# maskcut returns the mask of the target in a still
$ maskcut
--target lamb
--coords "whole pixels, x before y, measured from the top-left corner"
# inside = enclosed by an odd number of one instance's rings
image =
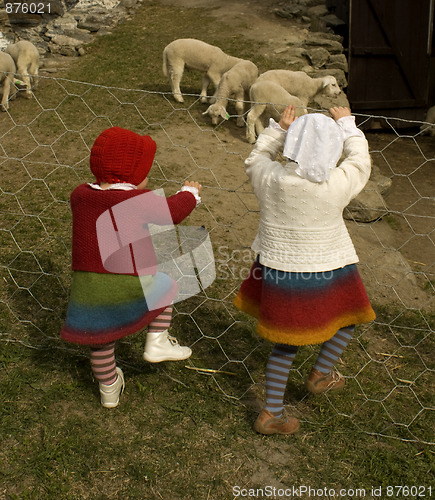
[[[273,81],[263,80],[257,79],[250,89],[250,100],[255,103],[247,115],[246,125],[247,124],[246,136],[249,143],[254,143],[256,139],[256,134],[259,135],[262,131],[269,118],[273,118],[278,122],[285,107],[291,104],[296,106],[296,116],[300,116],[307,113],[307,109],[301,99],[290,94],[282,87]]]
[[[203,73],[202,87],[201,92],[201,102],[207,102],[207,89],[211,81],[216,89],[223,74],[243,59],[225,54],[221,49],[217,47],[196,39],[177,39],[166,46],[163,52],[163,71],[164,75],[169,77],[172,92],[176,101],[181,103],[184,102],[180,89],[180,82],[185,68],[199,71]]]
[[[426,135],[435,136],[435,125],[428,125],[431,124],[435,124],[435,106],[433,106],[428,109],[425,120],[428,123],[423,123],[420,128],[421,133],[422,135]]]
[[[7,111],[9,107],[9,98],[11,91],[11,85],[13,92],[10,99],[12,99],[15,97],[16,89],[14,85],[14,77],[16,69],[14,61],[10,55],[4,52],[0,51],[0,85],[2,85],[2,91],[3,93],[1,103],[1,107],[2,111]]]
[[[249,92],[250,87],[258,77],[258,69],[256,65],[250,61],[246,60],[242,60],[233,66],[233,67],[223,74],[215,93],[213,97],[214,103],[210,105],[203,115],[211,115],[212,125],[217,125],[219,118],[227,119],[228,115],[226,110],[229,98],[234,97],[236,101],[235,106],[237,117],[237,126],[244,127],[244,122],[243,117],[245,93]]]
[[[23,40],[16,43],[8,45],[5,50],[13,59],[15,61],[18,77],[23,80],[26,88],[25,95],[28,99],[32,97],[31,89],[31,81],[32,79],[33,86],[36,87],[39,79],[39,51],[30,41]]]
[[[311,77],[303,71],[279,70],[270,70],[260,75],[258,80],[263,80],[272,81],[278,84],[292,95],[297,97],[307,106],[310,101],[318,94],[323,94],[327,96],[334,97],[340,94],[341,90],[335,78],[329,75],[324,77],[314,78]]]

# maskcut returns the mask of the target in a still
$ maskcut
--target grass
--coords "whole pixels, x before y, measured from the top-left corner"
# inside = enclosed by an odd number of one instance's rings
[[[232,27],[218,22],[199,9],[176,9],[150,1],[110,34],[97,38],[84,57],[76,59],[62,80],[43,79],[34,100],[17,99],[11,106],[12,121],[4,113],[0,118],[0,144],[8,159],[3,161],[0,199],[1,237],[0,342],[0,387],[1,401],[0,498],[14,499],[71,498],[113,498],[225,500],[233,497],[235,486],[250,488],[305,486],[316,488],[369,488],[400,484],[429,486],[434,464],[433,438],[433,316],[423,312],[377,307],[378,322],[360,329],[342,360],[341,370],[348,376],[348,388],[340,394],[310,398],[301,386],[317,349],[301,348],[291,374],[286,399],[288,410],[302,419],[302,431],[294,437],[260,437],[251,429],[263,399],[264,368],[271,346],[257,338],[253,321],[233,309],[231,300],[250,259],[240,245],[246,240],[243,207],[255,210],[244,187],[230,190],[232,164],[225,170],[229,155],[241,156],[233,143],[238,131],[229,123],[213,132],[225,154],[213,151],[206,160],[214,166],[210,173],[189,154],[206,146],[196,128],[202,124],[195,96],[188,97],[181,112],[171,101],[142,91],[168,92],[168,85],[161,73],[161,50],[173,39],[188,36],[204,39],[235,55],[251,58],[264,71],[286,63],[278,58],[255,58],[257,43],[238,33],[236,19]],[[190,362],[146,364],[141,360],[144,333],[120,341],[116,355],[128,382],[119,407],[111,411],[101,407],[85,348],[62,344],[58,336],[66,312],[70,275],[71,223],[68,202],[69,193],[80,182],[89,180],[87,156],[95,135],[111,123],[138,131],[152,130],[166,155],[152,181],[155,188],[192,175],[208,175],[209,203],[190,219],[211,229],[213,241],[223,245],[221,272],[207,294],[176,305],[173,332],[194,349]],[[198,75],[186,73],[182,88],[193,95],[198,91]],[[180,128],[190,126],[189,151],[178,145]],[[231,205],[233,213],[224,216],[212,208],[224,201]],[[71,80],[127,89],[92,87]],[[219,370],[213,375],[184,367]]]
[[[380,486],[395,484],[430,484],[428,479],[433,468],[433,452],[430,447],[360,432],[351,419],[333,413],[326,398],[304,400],[304,406],[308,414],[318,414],[327,420],[324,424],[306,421],[300,434],[292,438],[255,436],[250,427],[256,415],[252,398],[233,403],[225,398],[211,377],[184,369],[183,363],[144,365],[138,360],[142,339],[135,337],[133,341],[121,343],[117,356],[126,376],[127,386],[119,408],[109,411],[99,405],[95,383],[91,379],[86,352],[59,349],[50,342],[37,350],[25,349],[21,345],[1,343],[2,433],[4,443],[0,457],[3,493],[6,498],[154,498],[230,499],[233,486],[264,487],[268,485],[310,485],[314,487],[342,488]],[[353,393],[331,396],[333,404],[352,400]],[[262,344],[258,358],[264,357],[268,348]],[[367,418],[373,410],[368,408],[364,412]],[[225,375],[215,375],[221,383]],[[423,432],[431,433],[429,426]]]

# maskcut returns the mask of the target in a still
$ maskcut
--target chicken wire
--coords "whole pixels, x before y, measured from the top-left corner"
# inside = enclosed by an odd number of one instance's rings
[[[175,305],[173,329],[180,341],[192,347],[194,354],[185,367],[211,379],[226,397],[244,403],[251,397],[262,398],[264,372],[269,346],[255,335],[255,324],[233,306],[232,301],[254,258],[250,248],[258,222],[258,207],[242,164],[252,147],[244,138],[244,130],[236,128],[231,121],[212,126],[202,114],[205,108],[199,101],[199,95],[187,95],[187,104],[176,103],[170,94],[101,86],[57,78],[41,77],[40,86],[29,101],[19,96],[0,117],[0,160],[2,168],[0,187],[0,224],[2,285],[0,295],[1,341],[21,344],[23,348],[42,349],[48,345],[81,353],[80,348],[62,342],[58,336],[66,314],[70,281],[71,229],[69,194],[80,183],[93,181],[88,165],[90,149],[97,135],[108,126],[120,126],[154,137],[158,146],[149,188],[164,189],[167,196],[177,191],[184,180],[198,180],[203,186],[202,203],[187,220],[188,225],[205,226],[213,243],[216,274],[216,282],[193,298]],[[379,134],[369,134],[372,158],[384,176],[392,181],[387,202],[381,197],[376,209],[380,213],[369,223],[349,220],[348,226],[360,256],[359,268],[378,316],[374,322],[359,326],[338,367],[346,376],[350,399],[325,394],[315,402],[300,388],[317,350],[306,346],[292,370],[286,404],[300,419],[324,425],[332,418],[347,418],[359,429],[367,433],[433,445],[433,407],[434,247],[434,197],[433,190],[435,139],[421,135],[420,123],[373,116],[362,116],[360,122],[377,121],[384,127]],[[119,363],[132,364],[132,360],[120,359]]]

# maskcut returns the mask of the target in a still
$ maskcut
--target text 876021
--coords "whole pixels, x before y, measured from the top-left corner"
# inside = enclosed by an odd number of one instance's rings
[[[41,2],[7,2],[5,4],[6,14],[51,14],[51,7],[49,2],[45,3]]]

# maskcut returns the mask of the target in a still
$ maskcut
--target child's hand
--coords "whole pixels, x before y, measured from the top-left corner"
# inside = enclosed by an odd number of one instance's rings
[[[185,181],[184,184],[184,186],[195,187],[198,191],[199,194],[202,188],[202,185],[198,182],[192,181]]]
[[[288,130],[289,126],[295,121],[295,106],[291,105],[289,105],[284,111],[279,122],[279,126],[284,130]]]
[[[336,121],[341,118],[347,116],[351,116],[351,112],[349,108],[339,106],[341,107],[331,107],[329,111],[333,119]]]

